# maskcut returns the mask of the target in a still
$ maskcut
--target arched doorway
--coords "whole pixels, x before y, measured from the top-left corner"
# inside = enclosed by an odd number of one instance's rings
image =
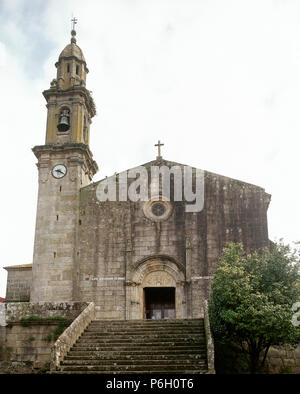
[[[126,312],[127,319],[166,318],[170,319],[177,318],[186,318],[186,304],[184,286],[184,274],[179,264],[166,258],[154,257],[148,259],[137,264],[131,275],[132,280],[127,283],[126,302],[127,314]]]
[[[144,319],[175,319],[176,314],[175,303],[175,295],[176,287],[144,287]]]

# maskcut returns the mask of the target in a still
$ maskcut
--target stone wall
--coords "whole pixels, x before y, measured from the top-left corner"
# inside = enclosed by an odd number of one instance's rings
[[[90,303],[84,310],[72,323],[59,337],[52,348],[51,365],[51,369],[55,370],[71,348],[90,323],[91,321],[95,319],[95,307],[94,303]]]
[[[300,374],[300,346],[295,348],[289,347],[282,348],[278,347],[274,347],[270,348],[266,361],[265,369],[269,373],[277,374],[280,373],[285,373]]]
[[[51,359],[51,347],[54,343],[49,338],[58,326],[58,322],[54,321],[32,321],[28,327],[24,327],[21,322],[15,322],[7,327],[6,328],[6,335],[4,352],[3,357],[4,360],[8,360],[12,363],[18,362],[21,363],[26,363],[36,368],[41,368],[50,363]]]
[[[5,347],[6,331],[6,327],[0,325],[0,360],[3,360],[5,357]]]
[[[7,281],[6,298],[6,302],[10,302],[29,301],[30,299],[30,295],[32,280],[32,264],[24,265],[11,266],[3,267],[8,271]]]
[[[156,266],[157,276],[170,267],[170,274],[176,283],[176,293],[181,294],[181,306],[176,312],[178,317],[195,318],[203,316],[203,300],[208,297],[211,279],[214,274],[219,256],[227,242],[243,242],[246,251],[268,245],[267,212],[270,197],[262,188],[204,171],[204,209],[199,212],[185,212],[185,202],[171,200],[169,214],[161,220],[154,220],[147,210],[148,202],[138,201],[115,202],[111,201],[100,202],[96,197],[97,183],[93,184],[81,189],[77,252],[78,282],[74,285],[78,299],[90,302],[95,302],[98,319],[110,319],[143,318],[143,283],[147,283],[147,277],[142,277],[136,280],[136,271],[146,264],[151,265],[153,261],[160,261]],[[170,167],[177,164],[165,161],[161,162],[154,161],[143,165],[150,172],[151,165],[166,165]],[[128,313],[134,304],[140,315]],[[175,267],[171,275],[171,264]],[[171,198],[173,186],[171,182]],[[150,271],[144,270],[145,274]]]
[[[207,358],[208,373],[211,374],[215,374],[215,356],[214,343],[210,325],[209,313],[208,308],[208,304],[207,300],[205,300],[204,305],[204,320],[205,336],[206,340]]]
[[[5,303],[1,303],[0,306],[0,327],[5,326],[6,326],[6,305]]]
[[[23,368],[25,364],[29,368],[40,368],[50,365],[51,357],[51,348],[54,344],[54,342],[68,324],[75,320],[89,304],[82,302],[65,302],[57,303],[43,302],[37,303],[21,302],[19,303],[2,303],[0,309],[0,360],[9,361],[9,369],[16,363]]]
[[[5,317],[6,323],[20,321],[21,318],[27,317],[33,315],[43,318],[58,316],[66,318],[70,320],[74,320],[86,307],[89,304],[85,302],[41,302],[37,303],[25,302],[21,302],[19,303],[4,303],[2,309],[0,310],[2,318],[1,319],[0,324],[4,325],[3,324],[4,319],[3,315],[5,312]]]

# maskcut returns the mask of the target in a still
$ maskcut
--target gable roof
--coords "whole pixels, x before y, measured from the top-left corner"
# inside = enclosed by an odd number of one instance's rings
[[[185,167],[190,167],[197,170],[204,171],[205,178],[220,178],[226,180],[230,180],[243,186],[254,187],[261,190],[266,191],[263,187],[226,176],[218,174],[205,170],[204,170],[184,164],[164,159],[156,159],[126,170],[114,174],[118,175],[121,173],[132,170],[139,167],[144,167],[148,170],[153,166],[166,166],[170,168],[174,166]],[[80,189],[94,188],[101,182],[107,178],[103,178],[98,181],[92,183]]]

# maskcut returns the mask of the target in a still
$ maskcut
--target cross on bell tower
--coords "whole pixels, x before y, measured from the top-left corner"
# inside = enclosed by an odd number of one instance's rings
[[[159,139],[157,144],[155,144],[155,147],[158,147],[158,156],[156,158],[157,160],[161,160],[162,159],[161,152],[161,146],[164,146],[164,144],[160,142],[160,141]]]
[[[71,28],[73,29],[71,30],[75,30],[75,25],[77,24],[78,20],[77,18],[73,17],[71,20],[72,24]]]

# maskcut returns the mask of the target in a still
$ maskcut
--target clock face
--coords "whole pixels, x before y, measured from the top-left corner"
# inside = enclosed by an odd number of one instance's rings
[[[66,175],[67,171],[67,169],[65,165],[61,164],[58,164],[54,166],[52,170],[52,176],[58,179],[62,178]]]

